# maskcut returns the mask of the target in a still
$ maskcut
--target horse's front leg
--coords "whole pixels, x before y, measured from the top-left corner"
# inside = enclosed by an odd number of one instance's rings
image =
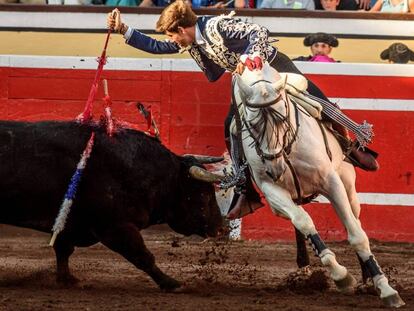
[[[274,213],[290,219],[295,228],[300,231],[303,235],[309,239],[316,254],[320,259],[323,265],[329,269],[332,278],[342,291],[348,291],[353,288],[356,282],[354,278],[348,273],[347,269],[336,261],[335,255],[324,243],[320,237],[309,214],[301,207],[296,205],[292,200],[288,191],[270,182],[265,182],[260,185],[260,187]]]
[[[334,207],[336,212],[347,230],[349,243],[353,246],[373,280],[375,287],[379,289],[381,298],[388,307],[399,307],[405,304],[403,300],[399,296],[398,292],[389,285],[388,280],[384,274],[371,251],[368,238],[361,226],[360,222],[355,216],[350,204],[346,190],[342,181],[337,173],[333,171],[327,176],[325,185],[324,186],[325,196],[327,197]]]

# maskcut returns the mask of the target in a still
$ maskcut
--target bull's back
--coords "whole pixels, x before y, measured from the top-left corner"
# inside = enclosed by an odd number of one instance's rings
[[[159,210],[162,204],[169,202],[171,189],[177,180],[178,163],[172,153],[156,141],[140,132],[129,130],[122,130],[114,138],[109,138],[103,129],[96,126],[80,125],[74,122],[58,122],[54,121],[33,123],[0,121],[0,199],[2,203],[0,207],[0,222],[46,231],[50,231],[80,157],[92,132],[96,131],[95,144],[78,189],[72,213],[79,226],[98,217],[102,220],[105,216],[109,220],[131,217],[138,215],[161,214]],[[136,205],[139,210],[132,209]]]
[[[61,202],[67,186],[82,151],[82,146],[87,142],[88,129],[70,122],[39,122],[33,123],[0,121],[0,199],[2,203],[0,209],[0,222],[42,229],[49,230]]]

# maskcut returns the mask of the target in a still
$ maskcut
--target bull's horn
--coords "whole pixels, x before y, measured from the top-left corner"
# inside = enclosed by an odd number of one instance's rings
[[[203,155],[184,154],[183,157],[193,157],[199,162],[202,164],[208,164],[220,162],[224,160],[224,157],[219,157]]]
[[[245,96],[246,98],[250,98],[252,96],[253,92],[252,88],[247,85],[243,80],[239,74],[235,74],[236,80],[237,83],[241,91]]]
[[[211,183],[218,182],[222,180],[223,178],[224,177],[210,172],[202,168],[195,166],[191,166],[189,170],[189,175],[195,179]]]

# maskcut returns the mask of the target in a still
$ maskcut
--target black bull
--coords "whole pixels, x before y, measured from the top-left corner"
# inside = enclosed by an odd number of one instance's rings
[[[163,273],[155,264],[154,257],[144,245],[140,230],[154,224],[167,223],[173,230],[184,235],[197,234],[203,236],[215,236],[222,225],[222,221],[215,197],[214,188],[212,184],[193,179],[189,174],[189,168],[194,165],[201,166],[193,157],[178,157],[154,139],[140,132],[125,129],[113,138],[108,137],[103,129],[92,125],[80,125],[74,122],[45,122],[29,123],[0,121],[0,223],[30,228],[50,233],[69,182],[92,131],[96,131],[95,143],[91,156],[85,169],[64,231],[59,234],[54,246],[57,262],[57,280],[64,282],[71,282],[77,280],[70,274],[68,261],[76,246],[88,246],[101,242],[110,249],[120,254],[137,267],[149,274],[162,289],[174,289],[180,285],[177,281]]]

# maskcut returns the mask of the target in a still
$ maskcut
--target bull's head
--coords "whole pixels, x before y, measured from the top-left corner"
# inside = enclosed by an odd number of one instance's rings
[[[224,158],[185,155],[181,157],[182,169],[180,187],[181,191],[179,207],[177,207],[171,216],[169,223],[174,230],[185,235],[197,234],[201,236],[217,236],[223,227],[223,220],[216,199],[213,183],[220,181],[222,176],[210,172],[203,167],[203,163],[214,163],[222,160]]]
[[[191,177],[198,180],[210,183],[220,182],[223,178],[223,176],[213,173],[212,173],[205,169],[198,166],[191,166],[189,170],[189,173]],[[192,157],[196,159],[200,164],[210,164],[219,162],[224,160],[224,158],[222,157],[200,156],[202,155],[184,155],[184,157]]]

